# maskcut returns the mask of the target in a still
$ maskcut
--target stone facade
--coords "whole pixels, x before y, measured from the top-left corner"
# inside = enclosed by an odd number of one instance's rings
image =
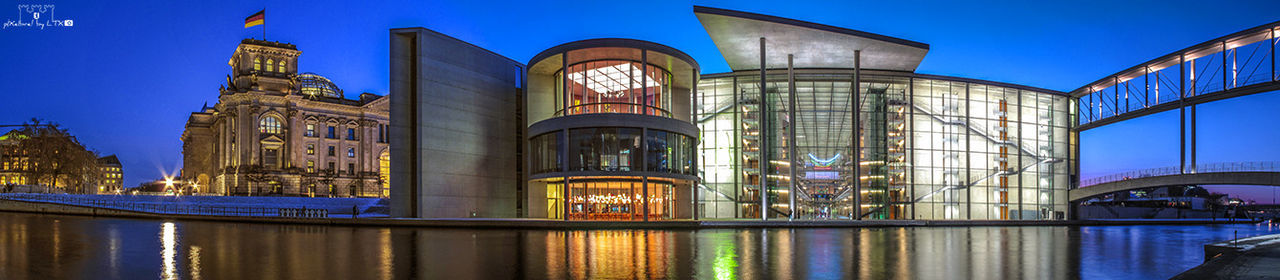
[[[361,94],[358,99],[346,99],[339,88],[322,76],[308,73],[298,74],[296,67],[300,53],[294,45],[245,38],[229,60],[232,71],[221,90],[218,102],[190,115],[182,136],[184,161],[180,180],[193,181],[196,192],[230,195],[338,196],[387,197],[389,176],[389,98],[369,93]]]

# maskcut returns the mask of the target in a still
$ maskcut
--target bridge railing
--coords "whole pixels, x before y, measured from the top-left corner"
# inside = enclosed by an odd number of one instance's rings
[[[123,200],[111,197],[85,197],[69,195],[47,194],[21,194],[11,193],[0,195],[0,199],[17,201],[51,203],[101,208],[142,212],[158,214],[177,214],[200,215],[231,216],[281,216],[283,208],[268,207],[204,205],[181,204],[161,202],[151,202]]]
[[[1193,169],[1189,169],[1187,173],[1211,173],[1234,172],[1280,172],[1280,161],[1261,161],[1259,162],[1226,162],[1199,164]],[[1149,177],[1182,174],[1181,169],[1176,166],[1136,170],[1113,174],[1081,180],[1080,186],[1084,187],[1106,183]]]

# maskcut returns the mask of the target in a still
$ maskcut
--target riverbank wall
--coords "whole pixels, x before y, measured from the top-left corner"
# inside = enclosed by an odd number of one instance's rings
[[[1205,220],[1070,220],[1064,221],[990,220],[871,220],[853,221],[845,220],[833,221],[795,220],[694,220],[642,221],[573,221],[538,219],[455,218],[449,219],[418,219],[342,217],[332,216],[325,218],[305,218],[258,216],[233,216],[174,214],[163,214],[52,203],[9,200],[0,199],[0,211],[34,213],[57,215],[75,215],[101,217],[146,219],[168,219],[225,222],[297,224],[336,226],[415,227],[519,229],[704,229],[727,228],[851,228],[874,227],[960,227],[983,226],[1108,226],[1149,225],[1193,225],[1254,223],[1253,221]]]
[[[1273,279],[1280,278],[1280,238],[1280,234],[1274,234],[1237,239],[1223,242],[1204,245],[1205,263],[1175,276],[1170,279],[1189,279],[1193,280],[1206,279]]]

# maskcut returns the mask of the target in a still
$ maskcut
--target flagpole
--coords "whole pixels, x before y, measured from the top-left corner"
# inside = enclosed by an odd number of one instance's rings
[[[265,6],[264,4],[263,15],[262,13],[263,21],[262,27],[263,37],[263,41],[267,41],[265,29],[266,29],[265,18]]]

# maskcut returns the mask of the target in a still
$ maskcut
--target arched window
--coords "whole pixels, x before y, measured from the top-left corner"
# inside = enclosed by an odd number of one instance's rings
[[[274,72],[274,62],[272,59],[268,59],[267,61],[266,70],[268,72]]]
[[[261,60],[258,58],[254,58],[253,65],[255,71],[260,71],[261,69]]]
[[[286,64],[284,60],[283,60],[279,62],[278,67],[279,67],[278,70],[280,72],[286,72]]]
[[[281,131],[281,124],[280,120],[272,116],[263,117],[260,121],[259,126],[260,133],[269,134],[279,134]]]

